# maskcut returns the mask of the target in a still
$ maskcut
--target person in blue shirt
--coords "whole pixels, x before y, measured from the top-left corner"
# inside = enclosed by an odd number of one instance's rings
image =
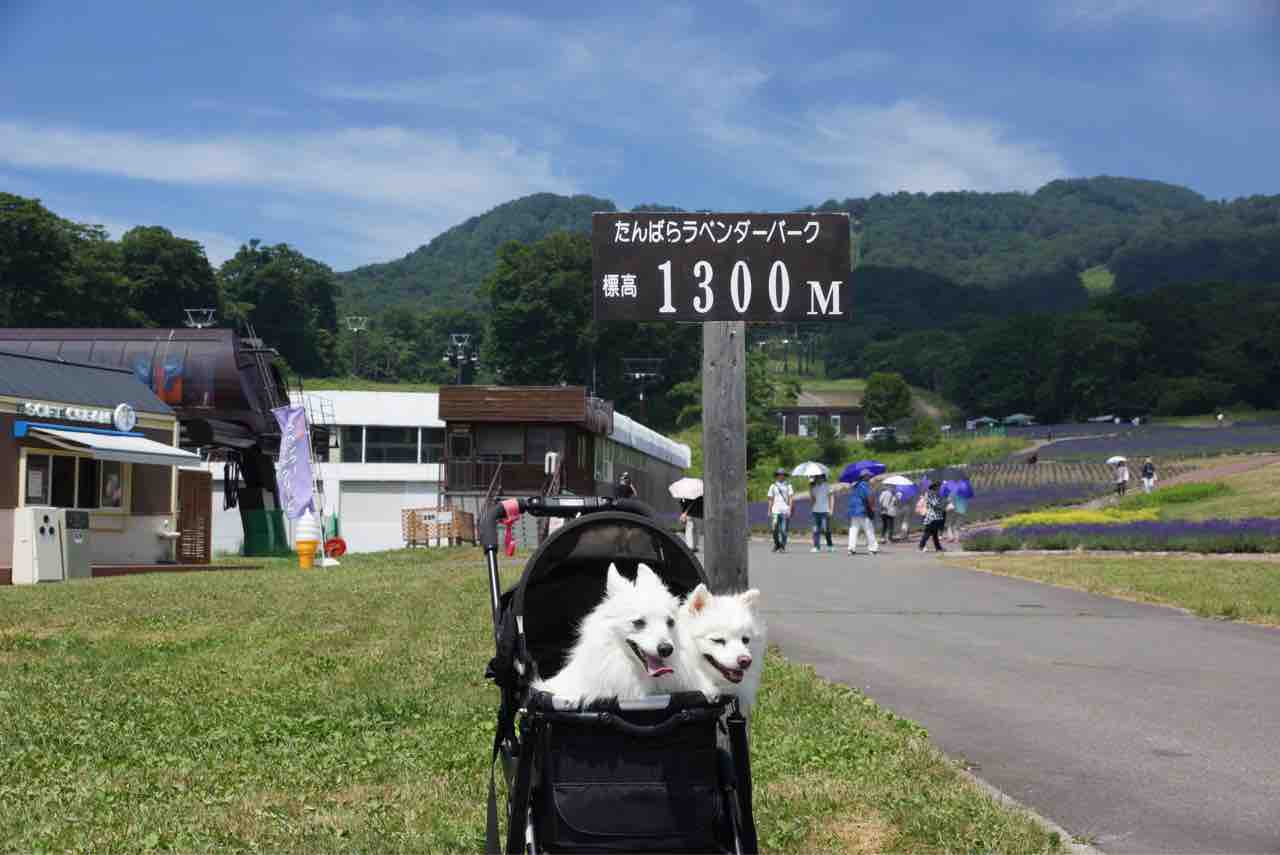
[[[848,551],[851,556],[855,554],[860,531],[865,536],[867,543],[868,554],[878,554],[879,546],[875,533],[875,512],[869,480],[870,473],[862,470],[850,493],[849,504],[849,520]]]

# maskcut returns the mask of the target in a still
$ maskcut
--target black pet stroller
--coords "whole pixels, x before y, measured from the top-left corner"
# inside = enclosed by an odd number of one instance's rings
[[[657,525],[648,506],[636,501],[590,497],[507,499],[486,510],[478,526],[489,572],[497,652],[486,673],[502,691],[492,759],[501,758],[507,791],[505,852],[756,852],[757,842],[753,816],[746,722],[733,698],[710,702],[697,692],[583,705],[530,688],[539,675],[552,676],[563,665],[574,642],[578,623],[602,600],[609,564],[633,579],[639,563],[647,564],[681,598],[706,579],[701,566],[685,544]],[[568,519],[529,559],[518,585],[502,594],[497,567],[498,525],[511,523],[522,513]],[[488,799],[487,852],[501,852],[492,769]]]

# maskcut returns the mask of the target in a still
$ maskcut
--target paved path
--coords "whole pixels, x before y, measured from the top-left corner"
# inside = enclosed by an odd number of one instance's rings
[[[790,658],[814,664],[822,676],[862,689],[880,703],[926,726],[937,745],[1003,791],[1108,852],[1280,852],[1280,630],[1202,620],[1171,609],[1132,603],[953,567],[901,545],[876,557],[808,553],[808,544],[793,544],[791,553],[774,556],[764,544],[752,545],[751,583],[761,589],[771,637]]]

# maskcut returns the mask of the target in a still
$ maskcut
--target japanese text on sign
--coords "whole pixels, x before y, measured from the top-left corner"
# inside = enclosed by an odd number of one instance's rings
[[[847,291],[850,269],[848,216],[844,214],[670,214],[669,213],[594,214],[593,218],[593,287],[596,320],[705,320],[787,321],[848,320],[849,314]]]

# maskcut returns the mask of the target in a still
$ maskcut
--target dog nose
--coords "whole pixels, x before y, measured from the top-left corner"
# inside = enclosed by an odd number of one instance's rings
[[[674,651],[673,645],[667,642],[663,642],[658,645],[658,652],[661,657],[669,657]]]
[[[737,663],[740,669],[746,669],[751,665],[753,660],[750,656],[743,655],[743,656],[738,657]]]

